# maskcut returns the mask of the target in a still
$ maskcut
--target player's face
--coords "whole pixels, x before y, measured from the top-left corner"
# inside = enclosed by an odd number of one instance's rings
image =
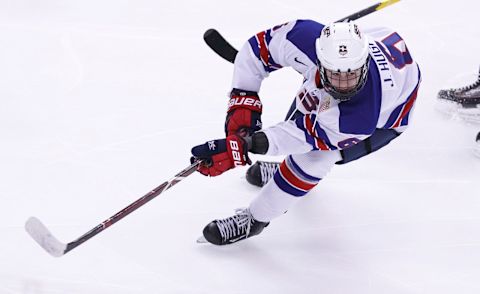
[[[333,71],[326,69],[327,79],[336,90],[340,92],[345,92],[345,93],[349,92],[353,90],[357,87],[360,77],[362,70],[361,68],[353,71],[347,72],[339,72]]]

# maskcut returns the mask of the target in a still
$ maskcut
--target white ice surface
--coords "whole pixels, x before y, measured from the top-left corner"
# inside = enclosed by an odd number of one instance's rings
[[[450,2],[405,0],[360,20],[362,26],[381,25],[393,27],[404,37],[414,58],[421,64],[423,79],[411,128],[396,142],[368,158],[335,169],[306,199],[272,224],[259,236],[226,248],[195,244],[203,226],[213,219],[232,215],[234,208],[246,206],[258,190],[246,184],[241,167],[217,179],[193,175],[98,236],[58,259],[44,252],[24,231],[23,224],[31,215],[39,218],[61,242],[70,242],[188,165],[190,146],[221,137],[232,66],[218,57],[203,43],[202,32],[211,27],[217,28],[238,48],[251,34],[295,18],[313,18],[322,22],[334,20],[375,3],[367,0],[320,1],[306,0],[228,1],[152,1],[90,1],[19,0],[0,3],[0,293],[54,294],[59,293],[357,293],[381,294],[434,293],[480,293],[480,161],[469,152],[479,126],[463,124],[459,119],[442,116],[434,110],[436,92],[442,88],[470,83],[478,70],[480,46],[479,5],[475,0]],[[264,122],[268,126],[282,119],[302,78],[289,69],[271,74],[260,94],[265,105]]]

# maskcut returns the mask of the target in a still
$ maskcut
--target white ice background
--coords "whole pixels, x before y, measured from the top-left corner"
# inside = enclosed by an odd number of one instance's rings
[[[456,117],[446,117],[434,110],[438,89],[472,83],[480,63],[479,3],[475,0],[447,2],[406,0],[359,20],[360,26],[392,26],[402,35],[422,70],[423,81],[410,129],[395,142],[371,156],[344,166],[337,166],[304,200],[254,238],[225,248],[194,243],[208,221],[232,215],[235,208],[247,206],[259,189],[246,184],[243,167],[214,179],[195,174],[102,233],[62,257],[53,259],[24,232],[23,224],[30,215],[40,218],[62,242],[71,241],[189,165],[189,148],[213,138],[221,138],[233,65],[222,60],[202,42],[203,31],[213,26],[222,32],[237,48],[254,33],[296,18],[311,18],[324,23],[337,19],[375,3],[367,0],[320,1],[306,0],[227,1],[81,0],[1,0],[0,5],[0,293],[54,294],[59,293],[350,293],[389,294],[428,293],[480,293],[480,162],[470,150],[479,127],[464,123]],[[290,68],[272,73],[260,92],[264,106],[263,119],[266,127],[282,120],[302,78]]]

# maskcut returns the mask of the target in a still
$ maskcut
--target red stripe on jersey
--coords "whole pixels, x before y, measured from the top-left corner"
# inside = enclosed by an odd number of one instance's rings
[[[305,118],[305,126],[307,130],[308,133],[312,136],[315,141],[316,147],[321,150],[330,150],[330,148],[326,145],[324,141],[316,136],[315,131],[313,127],[313,124],[309,115],[306,115]]]
[[[295,188],[305,191],[311,190],[314,186],[315,188],[316,184],[312,184],[304,181],[295,175],[287,166],[285,161],[284,160],[280,166],[279,170],[284,179]]]
[[[269,64],[269,53],[268,48],[265,41],[265,31],[261,32],[256,35],[259,45],[261,59],[265,66],[268,66]]]
[[[399,127],[403,119],[410,111],[417,97],[418,87],[417,85],[417,87],[412,94],[405,105],[400,115],[392,127],[393,128]]]
[[[317,70],[315,76],[315,83],[318,88],[322,88],[321,80],[320,77],[320,73],[318,69]]]
[[[307,130],[308,133],[313,136],[312,130],[313,128],[312,122],[309,115],[305,115],[305,126]]]

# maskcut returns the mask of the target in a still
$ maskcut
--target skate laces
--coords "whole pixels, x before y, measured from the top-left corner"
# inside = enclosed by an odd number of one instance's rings
[[[250,229],[253,222],[253,218],[250,212],[247,208],[240,208],[235,210],[235,215],[231,217],[225,219],[217,220],[216,223],[221,235],[222,239],[226,241],[236,237],[244,237],[242,236],[248,237],[250,233]]]
[[[274,175],[277,170],[279,166],[279,163],[273,162],[259,162],[262,180],[263,184],[267,183]]]

